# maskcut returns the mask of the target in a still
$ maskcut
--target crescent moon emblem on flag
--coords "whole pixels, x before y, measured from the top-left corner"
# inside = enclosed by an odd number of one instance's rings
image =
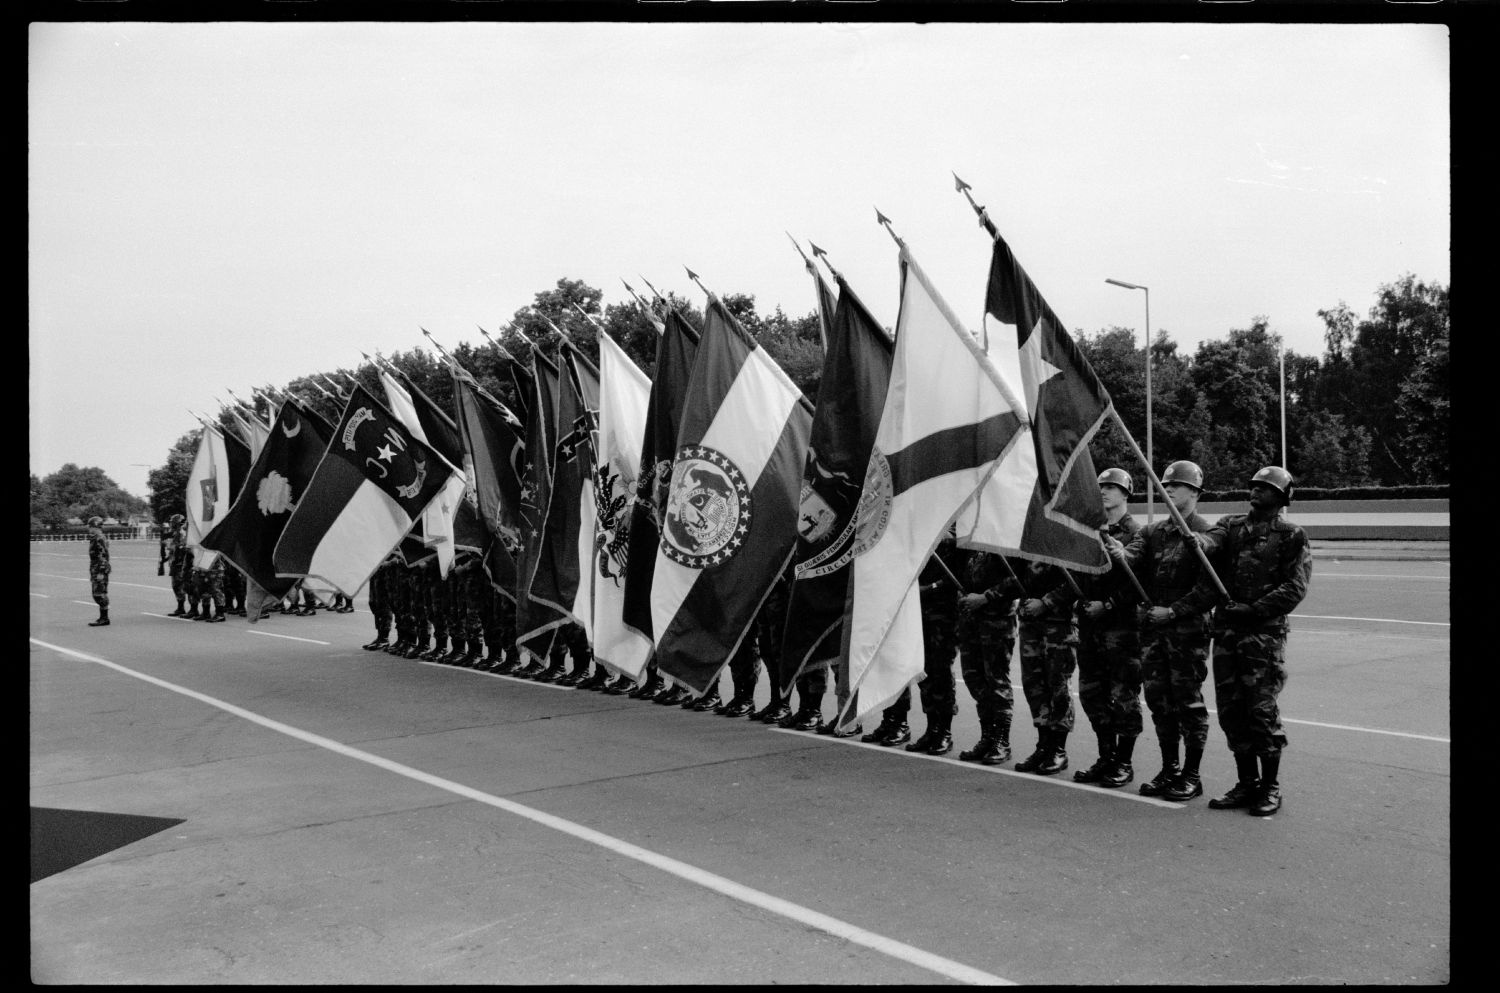
[[[300,432],[301,424],[300,420],[294,420],[295,426],[289,430],[285,425],[282,429],[284,436],[287,438],[291,438],[295,436]]]

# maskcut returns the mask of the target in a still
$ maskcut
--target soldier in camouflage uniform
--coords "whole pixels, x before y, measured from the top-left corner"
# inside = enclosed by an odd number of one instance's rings
[[[222,555],[214,554],[210,567],[194,570],[197,581],[202,611],[195,619],[211,622],[225,622],[224,564]]]
[[[962,678],[976,706],[982,735],[973,748],[960,752],[960,760],[996,766],[1010,758],[1009,736],[1013,713],[1013,694],[1009,672],[1017,635],[1017,605],[1021,590],[1013,574],[1019,566],[994,553],[969,551],[962,578],[968,591],[961,596],[957,635]]]
[[[178,607],[167,616],[176,617],[186,616],[185,603],[188,571],[191,560],[191,554],[186,541],[185,519],[182,514],[174,514],[169,518],[168,525],[163,532],[163,546],[162,561],[171,580],[171,585]]]
[[[399,555],[393,552],[376,569],[369,580],[367,596],[369,608],[373,616],[376,629],[376,638],[361,647],[367,650],[383,649],[387,645],[393,617],[391,586],[396,571],[402,567]]]
[[[1285,647],[1289,627],[1287,616],[1306,597],[1313,563],[1305,531],[1282,518],[1282,510],[1292,501],[1293,479],[1282,467],[1268,466],[1257,472],[1250,482],[1250,513],[1223,517],[1207,532],[1211,560],[1230,598],[1214,611],[1213,673],[1219,722],[1235,759],[1239,781],[1222,797],[1208,801],[1213,809],[1248,808],[1253,816],[1270,816],[1280,809],[1279,760],[1287,741],[1279,716],[1278,697],[1286,682]],[[1218,591],[1204,579],[1191,596],[1196,603],[1218,603]]]
[[[423,562],[408,573],[412,591],[413,627],[415,642],[403,655],[409,659],[421,658],[430,650],[433,642],[439,634],[446,640],[446,628],[440,610],[434,608],[442,603],[441,584],[442,580],[438,573],[435,555],[426,558]]]
[[[1067,769],[1066,741],[1075,721],[1069,683],[1077,664],[1078,629],[1073,610],[1078,595],[1064,568],[1046,563],[1029,562],[1021,581],[1028,594],[1019,607],[1020,664],[1023,690],[1039,737],[1033,753],[1015,765],[1014,769],[1048,776]]]
[[[444,662],[449,654],[449,636],[458,634],[453,624],[456,618],[455,601],[459,581],[451,565],[447,576],[443,576],[434,558],[428,589],[429,616],[433,629],[433,646],[419,657],[427,661]]]
[[[227,564],[224,574],[224,581],[227,606],[227,612],[242,616],[246,615],[245,601],[247,585],[245,576],[239,569]]]
[[[482,585],[489,585],[477,555],[468,551],[459,551],[456,556],[449,578],[452,582],[450,633],[453,649],[441,660],[446,664],[477,668],[483,657],[481,610]]]
[[[1122,563],[1114,563],[1110,572],[1082,579],[1083,596],[1078,609],[1079,643],[1077,654],[1080,702],[1098,740],[1098,760],[1087,769],[1075,772],[1073,780],[1115,789],[1133,780],[1133,747],[1143,728],[1140,699],[1142,683],[1138,624],[1135,610],[1139,597]],[[1126,509],[1134,485],[1129,475],[1117,467],[1103,471],[1098,478],[1103,508],[1108,519],[1103,532],[1119,541],[1128,541],[1140,527]]]
[[[1111,556],[1132,568],[1153,606],[1140,611],[1143,684],[1146,702],[1152,716],[1162,757],[1162,770],[1150,782],[1140,784],[1140,793],[1183,802],[1203,794],[1199,768],[1210,725],[1201,687],[1206,679],[1211,626],[1204,607],[1188,598],[1201,575],[1200,561],[1190,542],[1204,543],[1198,536],[1209,529],[1209,523],[1194,511],[1203,482],[1202,470],[1192,462],[1180,461],[1170,464],[1161,477],[1165,490],[1193,535],[1186,539],[1170,516],[1140,528],[1126,545],[1107,535],[1104,540]],[[1184,757],[1178,766],[1178,744],[1184,745]]]
[[[100,516],[89,518],[87,535],[89,559],[89,574],[92,598],[99,607],[99,617],[93,621],[88,622],[88,626],[106,626],[110,625],[109,610],[108,581],[111,570],[109,546],[109,541],[102,528],[103,520]]]

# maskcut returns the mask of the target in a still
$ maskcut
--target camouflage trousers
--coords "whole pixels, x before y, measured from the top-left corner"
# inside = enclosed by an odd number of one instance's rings
[[[110,572],[106,569],[90,571],[90,582],[92,598],[101,609],[108,609],[109,605],[108,586]]]
[[[1010,678],[1010,667],[1017,636],[1017,617],[1014,610],[991,605],[958,615],[957,637],[961,674],[981,719],[996,716],[1009,716],[1013,713],[1014,696]]]
[[[169,571],[172,589],[175,599],[184,600],[188,595],[188,589],[191,566],[186,560],[180,560],[171,564]]]
[[[1020,641],[1020,664],[1023,689],[1035,727],[1071,731],[1074,725],[1074,712],[1069,684],[1077,663],[1078,630],[1070,616],[1067,620],[1044,618],[1032,620],[1023,618],[1019,623]]]
[[[1284,632],[1219,630],[1215,634],[1212,665],[1219,723],[1233,754],[1277,756],[1288,745],[1279,716],[1278,697],[1287,680],[1284,654],[1286,637]]]
[[[424,577],[424,587],[423,594],[425,599],[427,619],[431,626],[433,638],[437,640],[445,640],[449,633],[452,574],[446,579],[441,578],[434,571]]]
[[[1080,623],[1077,657],[1079,696],[1082,707],[1096,733],[1102,735],[1139,736],[1143,729],[1141,701],[1142,670],[1139,632],[1132,622],[1129,626]]]
[[[194,581],[196,589],[196,599],[203,601],[211,601],[217,611],[221,613],[225,605],[224,578],[222,567],[206,569],[194,569]]]
[[[483,636],[482,601],[488,581],[486,575],[477,567],[462,573],[452,573],[449,578],[452,583],[450,606],[449,633],[455,639],[478,642]]]
[[[409,640],[415,643],[426,643],[429,635],[427,585],[424,573],[408,569],[403,577],[404,611]]]
[[[1160,743],[1165,746],[1180,740],[1202,749],[1207,741],[1209,722],[1201,687],[1206,679],[1210,637],[1208,627],[1202,618],[1190,618],[1159,627],[1143,629],[1141,636],[1141,653],[1144,694]]]
[[[515,605],[511,598],[498,591],[490,583],[487,615],[481,616],[484,627],[484,638],[492,653],[498,649],[502,649],[508,657],[514,653],[516,636],[515,623]]]
[[[957,648],[956,619],[950,612],[924,610],[923,619],[924,675],[918,685],[922,712],[927,715],[944,714],[950,717],[957,714],[956,685],[953,670],[953,663]],[[886,714],[904,721],[910,709],[911,694],[909,687],[885,710]]]

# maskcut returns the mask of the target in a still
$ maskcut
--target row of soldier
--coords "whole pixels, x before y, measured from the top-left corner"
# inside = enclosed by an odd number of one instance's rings
[[[1101,532],[1113,566],[1101,576],[1076,577],[1058,566],[959,548],[950,536],[942,542],[918,579],[924,630],[924,676],[917,689],[927,726],[912,741],[909,690],[883,711],[880,724],[860,740],[939,756],[953,750],[951,724],[957,710],[953,655],[978,712],[981,738],[958,758],[991,766],[1009,761],[1014,698],[1010,677],[1011,656],[1019,644],[1022,689],[1037,733],[1037,745],[1014,769],[1046,776],[1068,769],[1067,740],[1076,722],[1069,682],[1077,670],[1079,700],[1097,741],[1096,761],[1072,774],[1076,781],[1114,789],[1134,781],[1134,744],[1143,731],[1142,697],[1151,716],[1161,754],[1161,770],[1138,788],[1145,795],[1184,803],[1203,794],[1200,766],[1210,731],[1204,688],[1211,666],[1220,725],[1236,762],[1237,782],[1208,805],[1267,817],[1281,808],[1280,757],[1286,741],[1276,701],[1286,681],[1287,616],[1307,594],[1312,557],[1305,533],[1281,515],[1293,496],[1292,477],[1281,467],[1267,466],[1251,479],[1249,511],[1210,523],[1195,511],[1204,475],[1191,461],[1170,464],[1161,479],[1186,532],[1169,516],[1141,527],[1127,511],[1133,480],[1120,468],[1107,469],[1097,480],[1108,522]],[[635,698],[841,737],[863,733],[859,726],[836,727],[822,718],[830,672],[806,672],[796,680],[797,709],[784,698],[773,669],[770,702],[758,711],[754,702],[763,659],[778,659],[788,584],[779,582],[728,666],[732,695],[721,699],[717,682],[700,697],[669,683],[649,665],[638,682],[594,664],[583,628],[571,623],[553,630],[548,649],[535,653],[515,650],[515,605],[493,588],[477,556],[460,552],[446,580],[432,559],[410,567],[394,552],[368,583],[377,636],[366,649]],[[836,686],[836,709],[843,711],[849,693]],[[1224,592],[1201,566],[1210,560]]]

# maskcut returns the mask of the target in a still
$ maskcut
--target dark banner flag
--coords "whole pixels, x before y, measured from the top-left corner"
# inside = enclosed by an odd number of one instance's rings
[[[774,360],[741,328],[717,298],[709,298],[705,326],[685,398],[653,575],[651,601],[659,672],[700,695],[710,686],[748,633],[760,607],[789,562],[796,541],[800,486],[812,419],[811,406]]]
[[[467,467],[472,469],[471,476],[478,515],[496,540],[486,557],[492,585],[514,600],[518,574],[517,559],[521,552],[521,504],[522,474],[525,467],[525,429],[519,418],[500,401],[483,390],[468,372],[453,366],[454,392]]]
[[[254,465],[248,471],[239,495],[223,519],[203,539],[203,546],[220,552],[227,560],[268,593],[278,598],[285,596],[297,582],[295,578],[277,576],[273,560],[273,551],[293,510],[302,497],[328,445],[331,431],[323,419],[308,414],[296,404],[284,404]]]
[[[229,477],[231,500],[238,499],[253,462],[249,446],[240,439],[229,432],[222,432],[224,439],[229,471]]]
[[[854,554],[855,515],[890,379],[893,343],[840,276],[839,297],[828,327],[828,340],[802,483],[794,571],[777,678],[788,690],[801,672],[825,668],[837,661],[842,652],[842,627],[850,570],[846,567]]]
[[[554,621],[541,625],[533,623],[527,633],[533,636],[569,619],[588,627],[587,609],[578,610],[581,569],[579,558],[579,536],[582,529],[584,493],[592,490],[592,414],[580,394],[570,359],[560,355],[560,366],[555,379],[557,394],[557,429],[551,464],[552,469],[549,501],[540,553],[529,591],[533,604],[541,604],[560,615]],[[593,529],[592,499],[589,500],[588,533]],[[592,389],[597,410],[597,378]],[[550,369],[540,373],[539,379],[553,375]]]
[[[556,366],[541,353],[533,353],[531,375],[532,386],[527,423],[526,461],[523,467],[520,506],[522,551],[518,560],[517,603],[517,643],[525,642],[560,625],[566,618],[557,610],[532,599],[533,587],[546,551],[547,520],[552,499],[552,467],[557,435],[559,376]]]
[[[699,345],[699,335],[676,310],[669,310],[663,317],[664,329],[659,338],[634,499],[631,505],[624,588],[623,621],[627,628],[639,634],[647,643],[654,643],[651,612],[651,589],[659,538],[659,522],[664,508],[684,399]]]

